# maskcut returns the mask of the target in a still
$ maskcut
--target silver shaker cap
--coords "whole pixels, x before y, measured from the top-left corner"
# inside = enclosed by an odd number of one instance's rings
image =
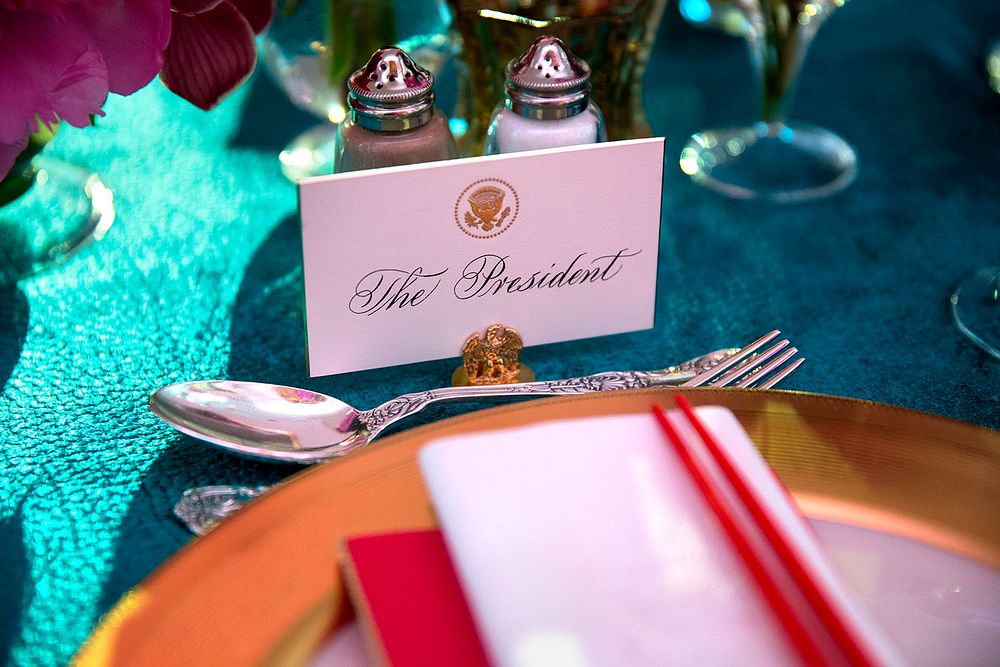
[[[566,118],[580,113],[587,107],[590,89],[590,69],[587,63],[570,52],[559,38],[552,36],[539,36],[523,55],[510,61],[506,69],[506,105],[514,112],[527,117],[542,119]]]
[[[355,122],[365,128],[380,131],[398,131],[411,129],[423,125],[432,117],[434,98],[433,85],[434,79],[431,73],[418,65],[400,48],[389,46],[377,49],[365,66],[353,73],[348,79],[348,104],[355,113]]]

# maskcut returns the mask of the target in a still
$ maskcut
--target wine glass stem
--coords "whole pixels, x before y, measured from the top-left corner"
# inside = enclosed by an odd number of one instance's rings
[[[758,80],[760,120],[770,124],[783,122],[793,97],[800,67],[815,33],[816,25],[801,25],[786,3],[760,0],[760,26],[748,34],[748,44]]]

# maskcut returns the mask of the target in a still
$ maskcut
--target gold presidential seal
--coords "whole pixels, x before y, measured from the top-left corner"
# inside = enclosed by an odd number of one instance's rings
[[[464,233],[476,238],[489,238],[497,236],[507,230],[516,220],[519,210],[519,199],[517,193],[509,183],[500,179],[487,178],[477,180],[464,189],[456,202],[454,214],[455,222]]]

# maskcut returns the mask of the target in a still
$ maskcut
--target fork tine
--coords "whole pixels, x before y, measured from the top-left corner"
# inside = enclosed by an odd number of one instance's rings
[[[769,389],[771,388],[798,368],[805,360],[805,358],[800,358],[760,385],[758,389]]]
[[[794,348],[787,351],[777,359],[763,366],[758,366],[749,371],[743,378],[737,386],[741,388],[769,389],[793,372],[804,362],[803,358],[796,359],[789,364],[781,367],[787,362],[793,359],[796,352]]]
[[[745,388],[754,385],[765,376],[782,366],[785,362],[794,357],[797,352],[797,348],[791,347],[772,361],[751,371],[751,372],[736,384],[737,387]]]
[[[789,345],[789,340],[782,340],[766,350],[754,356],[731,370],[720,377],[708,383],[710,386],[721,387],[727,386],[740,378],[744,377],[758,369],[766,362],[780,352]]]
[[[725,360],[714,367],[698,375],[680,386],[695,387],[700,386],[709,382],[712,378],[725,371],[739,364],[739,365],[758,349],[780,335],[780,331],[774,330],[764,336],[740,349],[740,351]]]

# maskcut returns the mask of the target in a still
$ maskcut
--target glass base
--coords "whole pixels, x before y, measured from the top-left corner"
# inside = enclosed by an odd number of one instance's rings
[[[324,123],[314,127],[299,135],[288,144],[279,154],[282,172],[289,181],[296,182],[307,177],[333,174],[333,168],[337,126],[331,123]]]
[[[990,45],[987,52],[986,61],[986,69],[990,86],[995,93],[1000,93],[1000,41],[996,41]]]
[[[7,285],[61,263],[91,241],[102,239],[115,220],[113,193],[96,174],[80,167],[40,156],[31,161],[35,172],[33,183],[22,195],[0,207],[0,285]]]
[[[1000,361],[1000,265],[983,268],[965,280],[956,290],[950,299],[954,320],[960,331],[979,347],[994,358]]]
[[[749,128],[707,130],[692,136],[680,154],[680,168],[696,182],[729,197],[740,199],[758,199],[779,202],[803,202],[828,196],[845,188],[855,179],[857,172],[857,156],[855,150],[836,134],[822,128],[805,124],[761,123]]]

